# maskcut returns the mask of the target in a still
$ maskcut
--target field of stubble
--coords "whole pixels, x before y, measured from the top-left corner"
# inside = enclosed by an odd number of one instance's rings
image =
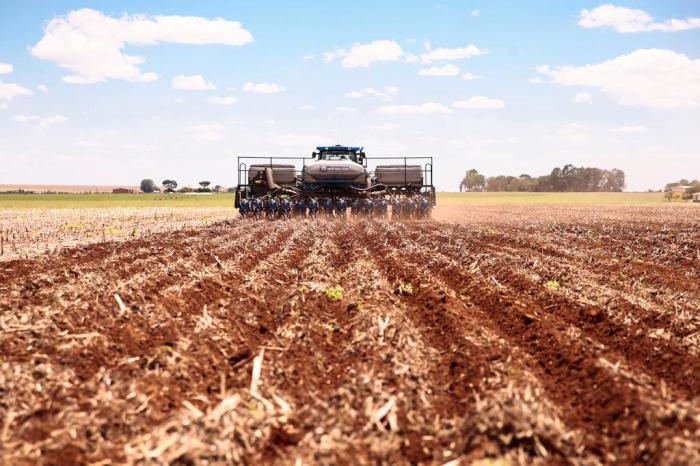
[[[220,211],[198,222],[196,215],[168,223],[162,218],[136,215],[111,235],[91,226],[64,228],[61,242],[45,230],[46,247],[0,258],[0,464],[418,464],[620,463],[691,464],[700,462],[700,212],[692,206],[596,207],[590,206],[452,206],[436,210],[433,221],[333,220],[242,221]],[[40,221],[5,211],[5,228],[22,234],[22,221]]]

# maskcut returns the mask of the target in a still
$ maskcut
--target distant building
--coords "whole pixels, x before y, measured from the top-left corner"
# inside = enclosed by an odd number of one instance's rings
[[[693,194],[693,202],[700,202],[700,192]]]
[[[112,194],[130,194],[134,193],[134,190],[133,189],[123,188],[115,188],[112,190]]]
[[[679,193],[684,194],[688,192],[692,187],[693,186],[682,185],[680,186],[675,186],[671,187],[670,191],[673,193]]]

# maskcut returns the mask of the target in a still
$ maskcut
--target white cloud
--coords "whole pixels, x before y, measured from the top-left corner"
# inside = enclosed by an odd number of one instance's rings
[[[8,104],[4,103],[0,103],[0,109],[4,110],[8,108]]]
[[[385,124],[373,125],[369,126],[370,129],[374,130],[383,131],[387,131],[396,130],[400,128],[400,125],[395,123],[383,123]]]
[[[65,83],[86,84],[100,82],[110,79],[144,82],[154,81],[159,77],[153,72],[142,72],[139,66],[145,62],[144,57],[128,55],[123,52],[125,45],[153,45],[163,42],[200,45],[207,44],[219,44],[233,46],[243,45],[252,41],[252,35],[237,22],[220,18],[212,19],[190,16],[167,16],[125,15],[120,18],[111,17],[92,9],[73,10],[65,16],[53,18],[44,28],[44,36],[30,51],[35,57],[56,62],[61,67],[70,70],[73,74],[63,77]]]
[[[685,55],[670,50],[654,49],[641,49],[598,64],[579,66],[561,66],[553,69],[547,66],[537,67],[537,71],[549,77],[552,83],[570,86],[586,86],[598,88],[622,105],[662,108],[696,107],[700,101],[700,59],[692,60]]]
[[[286,90],[283,86],[277,84],[269,83],[258,83],[246,82],[242,87],[242,91],[247,92],[269,94],[283,92]]]
[[[376,62],[387,62],[399,60],[403,55],[403,51],[399,44],[393,40],[377,40],[372,42],[364,44],[360,43],[354,43],[350,50],[342,49],[338,49],[324,54],[324,59],[328,62],[340,59],[343,67],[348,68],[366,68]]]
[[[448,107],[438,103],[431,102],[418,105],[400,105],[384,106],[377,109],[377,112],[387,114],[426,114],[439,113],[448,114],[454,112]]]
[[[306,54],[302,56],[303,61],[304,60],[311,60],[315,58],[317,56],[313,54]]]
[[[494,99],[482,96],[475,96],[465,100],[457,101],[452,104],[453,107],[463,109],[502,109],[505,105],[503,101],[498,99]]]
[[[606,4],[597,7],[592,10],[585,9],[580,12],[578,25],[584,28],[610,27],[621,33],[628,33],[653,31],[674,32],[700,28],[700,17],[693,17],[685,19],[670,19],[661,23],[655,22],[653,16],[644,10],[627,8],[610,4]]]
[[[48,91],[48,89],[46,85],[42,84],[41,84],[37,86],[37,90],[42,91],[40,92],[47,93]]]
[[[480,11],[481,10],[475,9],[470,12],[470,15],[476,17],[480,16]]]
[[[14,115],[12,120],[16,122],[21,123],[36,129],[46,129],[57,124],[63,124],[68,122],[68,118],[62,115],[49,116],[45,117],[34,115]]]
[[[460,72],[459,68],[451,64],[447,64],[441,67],[434,67],[426,68],[419,70],[418,74],[421,76],[446,77],[457,76]]]
[[[336,111],[350,113],[356,113],[358,110],[355,108],[342,106],[338,106],[334,109],[336,109]]]
[[[188,99],[178,98],[174,101],[179,104],[184,104],[188,102]]]
[[[433,49],[428,52],[421,54],[420,58],[422,63],[429,63],[433,61],[449,61],[467,59],[476,56],[482,55],[487,53],[487,51],[479,48],[471,43],[470,45],[460,48],[441,48]]]
[[[171,84],[174,89],[193,91],[202,91],[215,90],[216,86],[211,82],[206,81],[202,75],[179,75],[172,79]]]
[[[5,83],[0,80],[0,99],[11,100],[16,97],[21,96],[28,96],[33,95],[33,92],[29,89],[14,83]]]
[[[191,137],[198,140],[214,141],[223,139],[225,129],[223,125],[218,123],[213,124],[205,124],[193,125],[185,127],[185,132]]]
[[[305,105],[299,106],[297,110],[306,111],[314,110],[315,107],[312,105],[307,104]]]
[[[592,104],[592,97],[590,93],[584,92],[579,92],[578,94],[577,92],[573,98],[573,101],[578,104]]]
[[[348,98],[352,98],[375,97],[384,100],[389,100],[393,97],[397,96],[399,92],[399,88],[395,86],[385,86],[382,90],[378,90],[374,88],[364,88],[359,90],[346,93],[344,97]]]
[[[208,102],[212,104],[224,106],[228,106],[233,105],[237,102],[237,98],[232,96],[225,96],[221,97],[217,96],[216,97],[212,97],[208,99]]]
[[[619,127],[610,129],[609,132],[616,133],[642,133],[648,130],[645,126],[639,125],[626,125]]]
[[[476,80],[480,78],[480,76],[470,73],[466,73],[462,75],[462,79],[468,81]]]
[[[12,64],[0,63],[0,74],[8,74],[12,73],[14,69]]]

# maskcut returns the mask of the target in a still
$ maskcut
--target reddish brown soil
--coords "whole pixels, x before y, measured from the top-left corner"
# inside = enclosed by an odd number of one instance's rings
[[[185,230],[118,243],[99,243],[27,259],[0,263],[0,464],[168,463],[173,464],[285,463],[362,464],[468,463],[490,457],[508,462],[663,464],[697,462],[700,449],[700,241],[697,235],[700,219],[670,218],[668,212],[649,211],[643,220],[627,212],[596,221],[574,216],[536,223],[490,222],[489,226],[426,222],[235,221],[200,230]],[[339,300],[329,297],[330,286],[343,287]],[[262,368],[259,380],[252,380],[256,363]]]

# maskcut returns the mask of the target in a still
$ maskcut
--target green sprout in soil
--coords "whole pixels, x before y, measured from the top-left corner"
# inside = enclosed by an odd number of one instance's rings
[[[405,295],[411,295],[413,292],[413,288],[411,284],[410,283],[406,283],[400,282],[399,285],[399,290],[400,294]]]
[[[545,286],[549,289],[555,291],[559,289],[560,287],[560,285],[557,280],[553,279],[546,282]]]
[[[327,297],[330,301],[338,301],[342,299],[343,297],[344,290],[343,289],[340,285],[335,285],[337,286],[326,288],[325,293]]]

